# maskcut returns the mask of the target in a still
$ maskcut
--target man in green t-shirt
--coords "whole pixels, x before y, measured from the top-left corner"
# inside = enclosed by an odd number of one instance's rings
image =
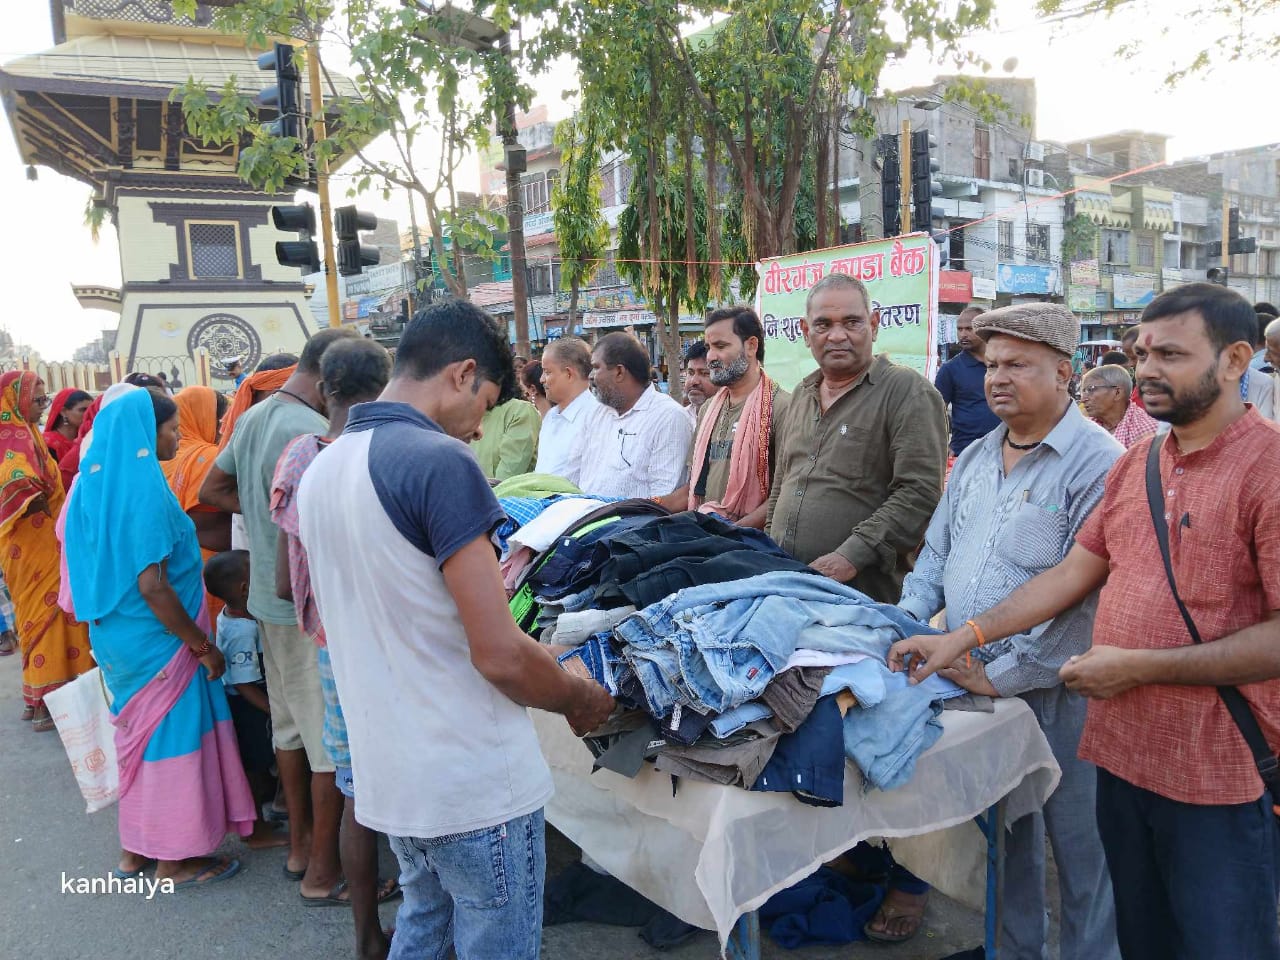
[[[284,872],[300,882],[303,899],[325,900],[340,893],[339,831],[344,801],[334,780],[334,768],[323,747],[324,704],[314,643],[299,629],[294,604],[277,596],[276,581],[278,530],[270,518],[270,492],[277,464],[285,448],[299,435],[326,432],[328,423],[320,383],[320,358],[334,341],[357,335],[349,328],[325,329],[308,339],[295,370],[282,387],[240,417],[200,491],[201,502],[216,509],[243,515],[249,539],[250,565],[249,611],[259,622],[276,757],[290,819],[290,848]]]
[[[717,391],[702,404],[688,460],[689,483],[661,501],[671,510],[697,509],[722,515],[742,525],[763,529],[774,464],[774,424],[790,396],[766,375],[762,366],[764,358],[764,332],[759,318],[750,307],[738,306],[711,311],[704,326],[710,380]]]

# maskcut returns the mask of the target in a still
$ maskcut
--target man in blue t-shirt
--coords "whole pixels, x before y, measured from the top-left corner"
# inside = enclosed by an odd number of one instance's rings
[[[986,311],[976,306],[967,306],[956,319],[957,340],[963,352],[942,365],[935,379],[935,385],[950,409],[951,433],[950,449],[953,456],[957,456],[972,442],[984,436],[1001,422],[988,406],[985,391],[985,342],[974,333],[973,320]]]

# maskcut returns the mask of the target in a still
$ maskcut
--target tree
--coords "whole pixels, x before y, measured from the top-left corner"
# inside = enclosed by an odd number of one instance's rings
[[[459,42],[461,26],[456,17],[414,5],[400,5],[364,0],[326,0],[239,0],[216,12],[215,26],[226,33],[243,35],[250,47],[263,48],[279,36],[301,36],[312,42],[336,29],[350,54],[358,96],[338,96],[325,104],[330,120],[327,137],[313,141],[309,159],[296,139],[275,136],[259,123],[255,106],[233,77],[220,91],[211,92],[195,77],[175,92],[192,135],[210,144],[240,144],[239,175],[249,183],[270,193],[285,189],[291,177],[309,178],[309,162],[353,156],[359,165],[350,173],[352,197],[377,184],[387,198],[397,188],[412,191],[424,204],[436,271],[454,296],[466,296],[466,282],[460,259],[464,250],[496,257],[494,233],[505,229],[505,217],[483,206],[460,210],[454,176],[473,147],[486,145],[497,110],[510,98],[527,105],[532,91],[517,79],[517,66],[495,50],[475,51]],[[522,12],[537,12],[539,0],[527,0],[524,6],[506,4],[493,12],[499,26],[507,29]],[[387,158],[371,153],[368,145],[381,136],[391,148]],[[175,13],[193,15],[197,0],[173,0]],[[324,72],[332,96],[333,76]]]
[[[555,142],[561,151],[560,177],[552,193],[551,201],[554,226],[562,260],[561,286],[570,290],[569,329],[576,323],[580,289],[594,277],[607,250],[610,238],[609,228],[602,215],[600,163],[601,154],[596,121],[587,113],[562,121],[555,130]]]
[[[1205,73],[1222,64],[1243,61],[1273,60],[1280,57],[1280,0],[1215,0],[1196,9],[1154,0],[1036,0],[1036,11],[1047,20],[1060,22],[1109,16],[1130,11],[1140,15],[1147,28],[1143,33],[1157,43],[1176,26],[1185,28],[1207,45],[1192,55],[1175,60],[1165,78],[1165,84],[1172,86],[1189,77]],[[1123,43],[1116,52],[1121,56],[1131,57],[1144,47],[1143,39]]]
[[[936,54],[963,63],[978,62],[960,49],[964,35],[991,23],[993,0],[959,0],[940,13],[937,4],[921,0],[890,4],[887,0],[732,0],[727,5],[706,0],[617,0],[609,4],[569,0],[574,15],[562,17],[582,36],[578,54],[584,109],[598,109],[612,121],[604,136],[610,144],[627,149],[639,139],[663,176],[667,154],[657,147],[669,137],[702,143],[704,160],[724,159],[743,204],[742,228],[749,260],[803,250],[797,219],[802,182],[817,171],[808,161],[828,148],[830,132],[840,126],[818,120],[851,91],[873,94],[886,58],[904,45],[923,44]],[[871,116],[863,110],[852,119],[859,132],[871,133]],[[896,27],[886,25],[891,10]]]
[[[618,221],[618,268],[620,275],[643,293],[652,305],[663,353],[670,370],[678,369],[680,354],[679,318],[682,305],[698,312],[706,308],[710,291],[710,275],[698,267],[708,259],[707,206],[703,183],[671,170],[658,177],[654,172],[656,165],[641,154],[638,158],[651,175],[633,179],[629,201]],[[682,401],[682,389],[678,377],[670,378],[672,398]]]

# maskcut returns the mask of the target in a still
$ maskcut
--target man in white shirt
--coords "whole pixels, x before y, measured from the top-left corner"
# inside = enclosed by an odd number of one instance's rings
[[[547,397],[554,405],[542,420],[535,472],[565,477],[576,475],[580,467],[581,450],[575,450],[575,440],[599,405],[589,388],[591,368],[591,351],[582,339],[566,336],[547,345],[542,358],[543,373],[542,381]]]
[[[470,303],[454,300],[428,307],[405,326],[392,376],[378,401],[356,406],[344,431],[305,471],[298,493],[300,531],[350,736],[357,822],[388,834],[404,891],[389,960],[444,956],[451,944],[459,957],[537,960],[540,951],[544,869],[544,807],[553,786],[526,707],[562,713],[580,734],[607,720],[615,704],[601,686],[563,671],[548,650],[521,632],[508,607],[491,535],[505,517],[465,439],[474,435],[485,411],[516,393],[514,370],[505,330]]]
[[[587,493],[606,497],[651,498],[669,495],[684,483],[685,464],[694,429],[681,405],[652,387],[649,377],[649,358],[643,346],[630,334],[616,332],[601,338],[592,355],[591,388],[600,405],[585,422],[574,446],[580,459],[576,472],[565,476]]]

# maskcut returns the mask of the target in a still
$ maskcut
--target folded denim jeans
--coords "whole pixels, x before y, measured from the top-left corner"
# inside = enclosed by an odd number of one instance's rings
[[[882,700],[874,706],[849,709],[843,720],[843,737],[845,752],[857,765],[870,785],[886,790],[900,786],[910,780],[918,757],[938,740],[943,729],[937,718],[941,711],[940,705],[923,686],[909,685],[905,674],[891,673],[885,678],[886,691]]]

